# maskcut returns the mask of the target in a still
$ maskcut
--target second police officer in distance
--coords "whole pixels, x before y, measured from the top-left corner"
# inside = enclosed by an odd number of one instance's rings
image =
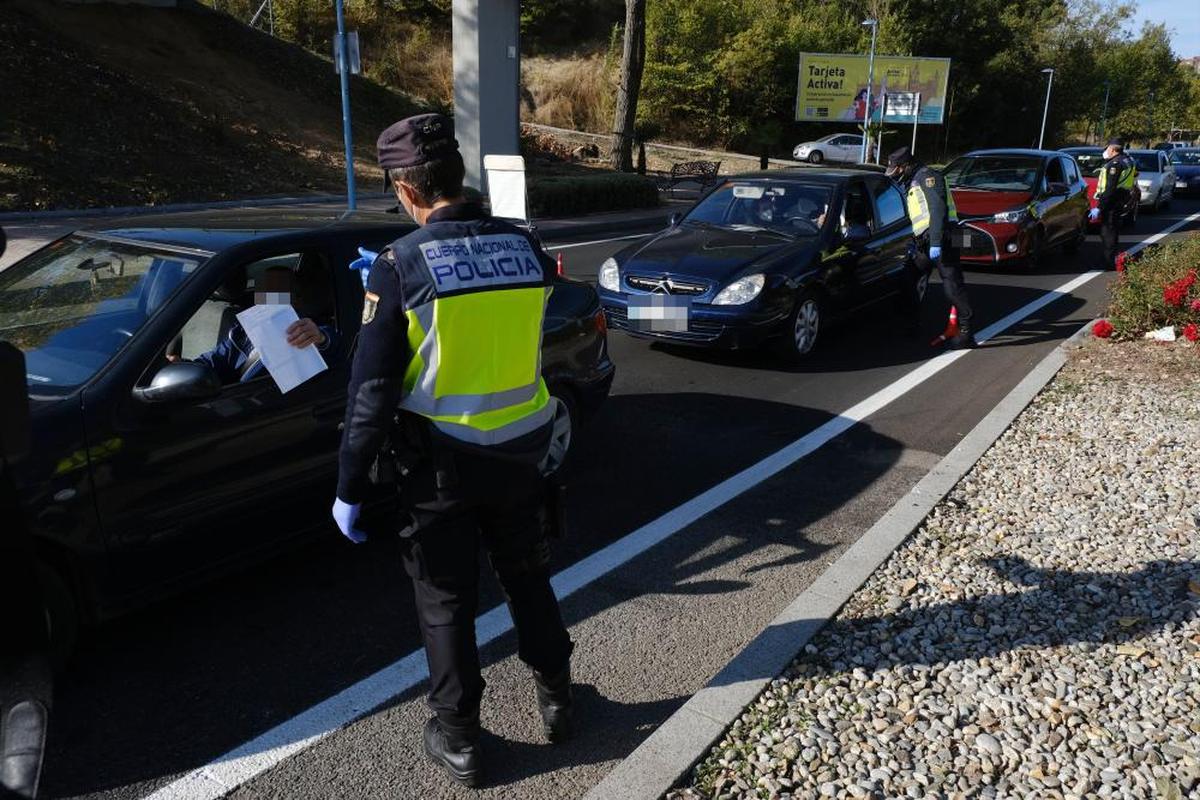
[[[1094,221],[1099,218],[1101,222],[1101,235],[1106,268],[1115,269],[1118,247],[1119,229],[1130,201],[1137,174],[1136,165],[1132,158],[1124,153],[1123,143],[1118,139],[1110,139],[1103,155],[1106,160],[1099,173],[1095,196],[1097,205],[1089,213],[1090,219]]]
[[[927,274],[933,266],[937,267],[946,298],[957,311],[958,333],[947,341],[947,347],[954,349],[970,348],[976,345],[972,330],[972,310],[964,284],[955,237],[958,220],[953,198],[942,174],[917,160],[906,145],[889,154],[887,175],[901,185],[907,192],[907,211],[913,227],[916,265],[920,274]]]
[[[549,448],[555,405],[541,376],[542,322],[554,272],[552,260],[526,232],[490,216],[463,196],[464,165],[448,117],[430,114],[404,119],[385,130],[378,140],[379,164],[389,172],[402,206],[421,227],[391,244],[370,267],[361,328],[349,386],[334,516],[342,533],[356,542],[366,538],[355,526],[372,462],[390,433],[406,464],[397,486],[405,516],[399,523],[405,569],[411,577],[430,674],[429,705],[435,713],[423,730],[426,753],[461,783],[477,785],[481,772],[479,712],[483,689],[474,625],[478,603],[478,550],[482,544],[505,593],[518,636],[518,655],[533,671],[535,694],[546,737],[556,742],[569,736],[572,700],[569,660],[573,647],[551,587],[545,525],[546,484],[539,467]],[[389,430],[398,408],[402,432]]]

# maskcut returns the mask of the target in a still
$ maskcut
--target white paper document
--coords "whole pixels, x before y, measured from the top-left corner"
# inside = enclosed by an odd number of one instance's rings
[[[275,381],[281,392],[285,393],[328,368],[326,363],[315,345],[297,348],[287,342],[287,327],[300,319],[291,305],[255,305],[237,314],[238,319],[265,367]]]

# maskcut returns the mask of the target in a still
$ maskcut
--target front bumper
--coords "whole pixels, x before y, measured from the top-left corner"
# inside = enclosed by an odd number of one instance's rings
[[[651,330],[633,325],[628,318],[628,295],[601,290],[601,301],[610,330],[619,330],[634,337],[678,344],[719,349],[745,349],[757,347],[780,333],[790,313],[790,308],[766,303],[760,298],[743,306],[718,306],[696,303],[690,308],[687,331],[671,331]]]
[[[964,223],[960,227],[960,233],[966,239],[959,244],[961,261],[965,263],[982,264],[1004,264],[1018,262],[1028,257],[1029,231],[1020,224],[1014,223],[999,223],[976,220]]]

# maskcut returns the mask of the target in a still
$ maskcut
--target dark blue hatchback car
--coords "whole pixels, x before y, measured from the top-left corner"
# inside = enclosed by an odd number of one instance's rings
[[[852,169],[800,169],[735,175],[725,179],[673,224],[647,241],[627,247],[600,265],[599,294],[611,327],[636,336],[690,345],[735,349],[776,343],[788,358],[802,358],[816,346],[830,323],[859,307],[908,293],[919,301],[928,285],[928,275],[919,275],[910,255],[911,229],[900,189],[882,174]]]

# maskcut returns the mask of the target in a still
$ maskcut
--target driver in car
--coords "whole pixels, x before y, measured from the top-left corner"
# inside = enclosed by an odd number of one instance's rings
[[[333,324],[319,324],[313,320],[322,288],[327,284],[328,278],[302,266],[295,272],[285,267],[272,268],[263,273],[261,291],[255,293],[256,303],[292,304],[301,318],[290,325],[286,330],[288,343],[298,349],[314,344],[323,355],[337,350],[338,336]],[[193,361],[209,365],[216,372],[223,384],[246,382],[262,375],[265,369],[260,357],[240,323],[236,321],[215,348],[196,357]],[[169,360],[178,360],[170,355]]]

